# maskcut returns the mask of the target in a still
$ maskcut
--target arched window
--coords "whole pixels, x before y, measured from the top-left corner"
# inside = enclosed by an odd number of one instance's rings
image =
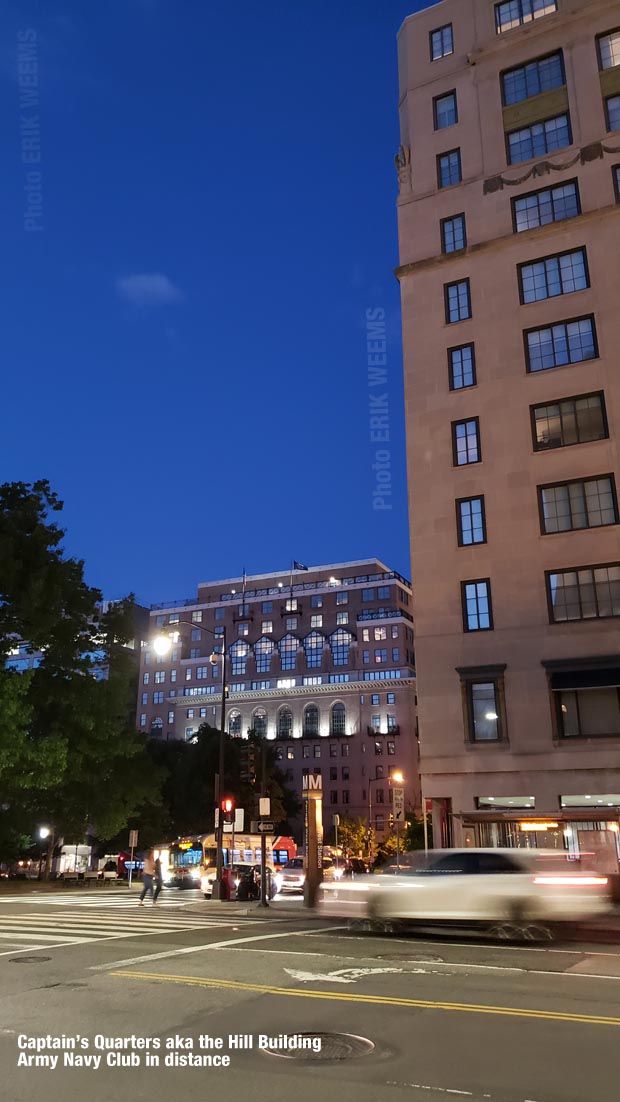
[[[266,673],[270,672],[270,668],[271,658],[275,648],[273,641],[265,637],[258,640],[254,646],[254,650],[256,662],[256,669],[258,673]]]
[[[307,705],[304,711],[303,722],[303,734],[306,736],[319,736],[319,711],[317,705]]]
[[[332,735],[346,735],[346,712],[345,705],[341,703],[335,703],[332,708],[331,713],[331,722],[330,729]]]
[[[267,732],[267,714],[264,708],[257,708],[254,712],[252,718],[252,727],[256,735],[264,737]]]
[[[232,675],[244,675],[246,671],[246,664],[249,651],[249,646],[246,641],[238,640],[230,647],[229,652],[231,656],[232,664]]]
[[[238,711],[231,711],[228,718],[228,733],[232,736],[241,736],[241,713]]]
[[[281,639],[278,645],[281,659],[281,666],[282,670],[294,670],[296,666],[296,656],[298,645],[298,640],[293,635],[289,634]]]
[[[277,727],[277,736],[280,738],[290,738],[292,731],[292,713],[290,708],[285,706],[281,708],[278,714]]]
[[[304,639],[304,645],[307,667],[310,668],[320,668],[322,663],[322,656],[324,640],[323,636],[317,631],[313,631]]]
[[[332,633],[330,640],[334,665],[347,665],[349,662],[349,651],[352,639],[351,633],[341,628]]]

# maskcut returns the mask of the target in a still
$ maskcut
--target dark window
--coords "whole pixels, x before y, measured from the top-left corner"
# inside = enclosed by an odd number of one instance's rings
[[[331,735],[345,735],[346,731],[346,712],[345,705],[341,703],[337,703],[333,705],[331,712]]]
[[[554,12],[557,10],[557,0],[506,0],[495,4],[495,15],[496,33],[502,33],[528,22]]]
[[[589,688],[581,690],[554,692],[558,731],[562,738],[620,736],[620,688],[616,686]]]
[[[444,857],[442,857],[430,863],[425,871],[430,874],[450,874],[473,875],[477,874],[479,870],[478,861],[478,854],[466,852],[452,853]]]
[[[338,770],[337,772],[337,767],[330,767],[329,774],[329,778],[332,782],[333,781],[337,780]]]
[[[460,214],[449,218],[443,219],[440,224],[441,230],[441,242],[442,252],[446,254],[459,251],[465,248],[467,243],[466,236],[465,214]]]
[[[452,23],[441,27],[435,30],[430,33],[430,53],[431,61],[437,60],[453,53],[453,32]]]
[[[497,681],[472,681],[466,683],[469,740],[476,742],[498,741],[502,738],[500,716],[499,693]]]
[[[362,601],[371,601],[375,600],[375,589],[363,589],[361,594],[362,598]]]
[[[450,324],[471,318],[472,314],[471,309],[470,282],[466,279],[444,285],[446,323]]]
[[[614,617],[620,616],[620,562],[595,566],[578,567],[560,572],[546,572],[546,578],[550,619],[551,623]]]
[[[322,608],[323,604],[323,600],[322,596],[315,595],[311,597],[311,608]]]
[[[279,710],[277,721],[277,735],[281,738],[291,738],[292,726],[293,721],[291,709],[285,706]]]
[[[614,188],[617,203],[620,202],[620,166],[616,165],[612,169]]]
[[[484,496],[460,499],[456,503],[458,542],[459,546],[469,546],[486,542],[486,527],[484,503]]]
[[[518,266],[521,302],[525,304],[578,291],[590,287],[585,248],[547,257],[540,260]]]
[[[604,70],[620,65],[620,29],[617,29],[599,36],[597,40],[600,68]]]
[[[493,626],[490,583],[490,579],[480,579],[461,583],[463,622],[463,629],[467,632],[492,630]]]
[[[607,126],[608,131],[615,131],[620,130],[620,95],[614,95],[606,98],[605,102]]]
[[[450,390],[454,390],[476,385],[475,351],[473,343],[449,349],[448,353]]]
[[[534,448],[537,452],[602,439],[608,436],[604,398],[603,392],[573,398],[569,398],[531,408]]]
[[[262,604],[262,613],[264,614],[273,613],[273,601],[263,601]]]
[[[508,163],[513,164],[532,159],[566,147],[570,146],[572,141],[570,122],[568,114],[565,114],[516,130],[507,134]]]
[[[478,853],[479,872],[482,874],[504,873],[522,873],[523,869],[515,862],[509,858],[503,855],[494,853]]]
[[[502,86],[503,103],[507,106],[521,102],[529,98],[565,85],[565,78],[562,53],[559,51],[552,54],[519,67],[514,68],[504,73],[501,78]]]
[[[617,504],[614,479],[611,474],[594,479],[578,480],[538,488],[542,534],[546,534],[618,524]]]
[[[455,185],[460,183],[462,179],[461,158],[460,149],[456,149],[437,156],[437,164],[438,184],[439,188],[443,188]]]
[[[549,327],[530,330],[525,332],[527,364],[527,371],[534,372],[584,361],[598,357],[594,320],[592,316],[578,319],[561,322]]]
[[[464,421],[452,422],[453,448],[453,461],[455,467],[480,462],[481,456],[479,425],[478,417]]]
[[[314,705],[309,705],[304,709],[303,720],[303,735],[311,737],[315,737],[319,735],[319,713],[318,708]]]
[[[512,200],[514,228],[517,233],[541,226],[575,217],[581,213],[579,193],[577,181],[573,181],[554,187],[539,190]]]
[[[457,100],[455,91],[450,91],[433,99],[433,106],[434,124],[435,130],[440,130],[455,124],[458,122]]]

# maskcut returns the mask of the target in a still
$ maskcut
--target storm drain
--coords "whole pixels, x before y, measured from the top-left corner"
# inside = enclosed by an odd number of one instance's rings
[[[359,1036],[343,1033],[315,1032],[313,1033],[301,1033],[270,1038],[271,1044],[264,1049],[268,1054],[294,1060],[313,1061],[339,1061],[369,1055],[375,1051],[375,1044],[368,1039]]]
[[[50,961],[52,957],[39,955],[26,955],[10,959],[10,963],[27,964],[34,964]]]

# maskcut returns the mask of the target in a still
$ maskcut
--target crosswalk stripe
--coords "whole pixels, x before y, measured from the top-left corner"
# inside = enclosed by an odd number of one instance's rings
[[[40,941],[43,936],[49,941],[50,940],[57,942],[66,942],[66,935],[53,935],[45,931],[45,933],[31,934],[12,931],[6,934],[0,933],[0,939],[13,939],[17,938],[20,942],[27,941]],[[74,938],[72,935],[71,943],[85,943],[95,939],[84,937]]]

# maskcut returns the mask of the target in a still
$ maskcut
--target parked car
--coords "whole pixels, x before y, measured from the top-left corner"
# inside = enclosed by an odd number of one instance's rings
[[[244,878],[251,875],[260,884],[260,872],[261,866],[249,863],[239,862],[232,867],[232,881],[233,891],[230,898],[235,900],[240,884]],[[273,899],[280,889],[280,875],[268,864],[267,869],[268,892],[269,898]],[[215,870],[212,870],[202,877],[201,888],[205,898],[211,898],[216,874]]]
[[[512,924],[523,927],[531,923],[572,921],[604,913],[609,909],[609,885],[607,876],[583,871],[579,861],[557,851],[529,849],[497,849],[433,850],[427,854],[404,855],[401,867],[391,866],[372,876],[321,885],[318,906],[323,915],[360,919],[381,926],[403,921],[495,924]]]
[[[303,893],[306,879],[306,870],[305,859],[301,857],[296,857],[289,860],[281,871],[281,882],[280,892],[285,893],[291,892]],[[330,857],[323,857],[322,864],[322,877],[324,881],[332,881],[339,878],[343,870],[342,862],[338,867]]]

